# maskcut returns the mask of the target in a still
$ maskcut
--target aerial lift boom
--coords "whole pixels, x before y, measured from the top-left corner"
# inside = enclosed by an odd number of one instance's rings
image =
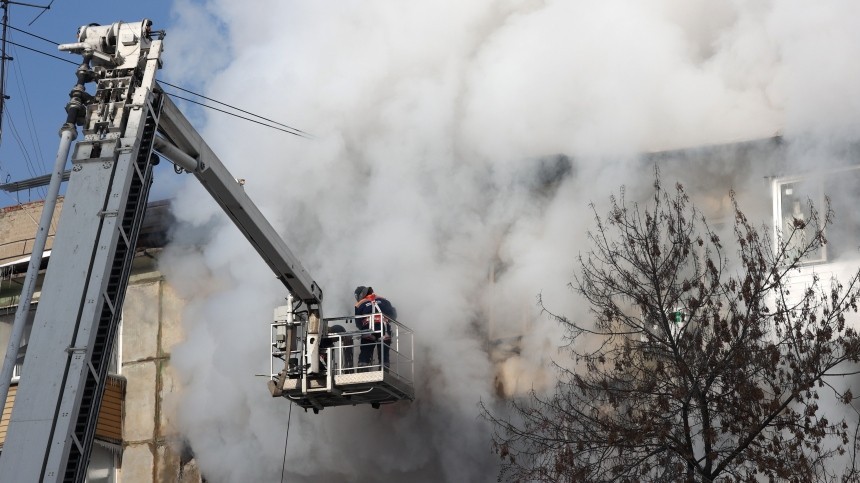
[[[77,71],[78,83],[70,94],[67,122],[63,125],[61,151],[77,136],[77,126],[82,126],[84,137],[74,147],[71,173],[48,267],[0,460],[0,481],[84,481],[96,423],[139,231],[148,198],[157,151],[196,177],[242,232],[289,291],[289,305],[276,309],[272,331],[272,359],[284,365],[282,370],[271,369],[270,392],[315,411],[331,406],[368,403],[374,405],[413,399],[411,330],[392,319],[374,329],[345,331],[342,325],[330,336],[327,329],[333,321],[321,318],[322,291],[221,161],[156,82],[156,73],[161,67],[162,35],[153,33],[149,19],[139,22],[81,26],[76,43],[61,45],[59,49],[81,54],[84,59]],[[381,350],[383,336],[393,355],[373,368],[355,369],[352,347],[376,336]],[[96,82],[95,94],[86,93],[85,84]],[[336,320],[346,326],[354,323],[353,317]],[[377,321],[386,316],[374,314]]]
[[[70,94],[69,117],[63,127],[64,140],[76,137],[79,124],[85,136],[73,147],[72,170],[28,346],[7,435],[0,457],[0,481],[84,481],[114,338],[118,326],[140,225],[145,211],[157,151],[198,179],[250,242],[289,291],[290,305],[275,311],[285,320],[273,324],[273,357],[284,363],[284,369],[272,374],[271,393],[316,410],[335,405],[367,403],[376,404],[412,398],[411,346],[393,350],[402,357],[403,375],[391,374],[379,364],[378,376],[363,375],[350,391],[350,381],[339,376],[357,376],[343,352],[321,347],[328,338],[327,321],[321,317],[322,291],[242,188],[157,83],[155,74],[161,66],[162,35],[154,35],[149,19],[140,22],[82,26],[76,43],[61,45],[59,49],[81,54],[84,60],[77,71],[78,83]],[[349,347],[368,332],[337,336],[336,349]],[[87,94],[85,84],[96,82],[95,94]],[[394,320],[397,331],[412,334]]]
[[[79,42],[65,48],[83,54],[83,61],[77,71],[78,82],[70,95],[69,116],[61,131],[76,136],[77,125],[83,125],[84,138],[75,146],[69,183],[48,270],[46,274],[0,462],[0,481],[83,481],[107,371],[109,353],[116,332],[136,241],[152,178],[152,145],[158,123],[162,96],[154,90],[156,72],[160,66],[161,41],[149,39],[149,22],[85,28],[79,32]],[[95,95],[87,94],[85,84],[96,81],[98,86]]]

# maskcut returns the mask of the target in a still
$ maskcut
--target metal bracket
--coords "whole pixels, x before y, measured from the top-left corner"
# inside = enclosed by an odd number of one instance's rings
[[[131,244],[127,235],[125,231],[122,227],[121,224],[118,228],[120,234],[126,246],[130,246]],[[108,298],[106,294],[102,294],[106,301]],[[114,310],[111,307],[112,311]]]
[[[102,298],[108,306],[109,309],[112,314],[115,313],[115,306],[113,302],[111,300],[106,291],[102,291]]]
[[[71,436],[72,441],[73,441],[77,448],[79,452],[83,453],[83,447],[75,433],[72,433]]]
[[[117,217],[118,215],[118,210],[104,210],[98,212],[98,216],[103,218],[112,217]]]
[[[94,380],[98,382],[99,380],[98,373],[92,363],[91,359],[86,362],[90,371],[90,373]]]

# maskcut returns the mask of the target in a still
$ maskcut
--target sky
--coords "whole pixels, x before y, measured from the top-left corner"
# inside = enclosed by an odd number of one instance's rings
[[[319,415],[290,410],[286,401],[270,398],[259,373],[268,371],[268,323],[285,294],[261,260],[191,177],[156,172],[156,195],[170,196],[180,226],[173,235],[178,242],[211,229],[199,250],[175,242],[164,251],[161,268],[175,292],[187,302],[183,315],[185,338],[171,353],[175,393],[166,397],[166,411],[210,482],[279,481],[288,427],[287,482],[381,481],[496,481],[497,461],[490,451],[490,430],[478,415],[480,401],[499,409],[498,384],[509,394],[552,387],[551,362],[566,363],[559,351],[563,333],[536,305],[539,296],[553,313],[587,318],[587,308],[569,291],[578,254],[588,250],[585,233],[593,218],[590,202],[598,207],[624,183],[634,189],[650,182],[636,156],[644,152],[758,139],[776,134],[825,146],[855,139],[860,125],[860,27],[860,5],[852,1],[562,0],[303,1],[223,0],[160,2],[102,2],[98,19],[77,20],[79,3],[57,0],[51,24],[40,18],[33,31],[54,40],[85,22],[150,17],[167,30],[163,79],[309,132],[313,139],[298,138],[206,111],[187,111],[208,142],[304,264],[325,292],[324,316],[348,315],[354,286],[370,285],[397,305],[400,320],[416,331],[416,401],[377,411],[367,407],[328,408]],[[47,59],[42,76],[60,82],[42,117],[54,118],[43,131],[55,136],[73,77],[71,65]],[[11,150],[7,131],[0,149],[0,173],[28,176]],[[519,351],[499,361],[490,341],[521,335]],[[55,141],[46,140],[41,150],[52,160]],[[735,185],[739,191],[761,181],[761,176]]]

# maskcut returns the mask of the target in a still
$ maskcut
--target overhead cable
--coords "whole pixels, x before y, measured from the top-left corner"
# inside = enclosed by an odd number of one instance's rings
[[[30,99],[26,84],[23,79],[23,63],[20,59],[11,65],[14,72],[18,89],[23,95],[25,110],[25,117],[29,134],[29,140],[35,152],[35,155],[44,171],[48,172],[48,167],[44,160],[44,156],[41,149],[41,143],[39,142],[38,131],[36,128]]]
[[[33,20],[32,19],[28,25],[28,26],[33,24],[37,20],[48,10],[49,10],[54,2],[54,0],[51,0],[48,5],[44,7],[40,6],[33,6],[38,8],[42,8],[42,10]]]
[[[281,479],[281,483],[285,482],[284,481],[284,477],[285,471],[287,450],[290,425],[292,408],[292,404],[290,404],[289,409],[287,425],[286,433],[285,438],[285,446],[282,466]]]
[[[299,129],[290,126],[267,118],[228,104],[205,96],[165,81],[158,81],[162,84],[169,86],[187,93],[189,93],[207,100],[253,116],[283,127],[299,135],[305,135],[302,137],[311,137],[311,135]]]
[[[264,122],[249,118],[196,101],[173,94],[170,96],[180,99],[220,112],[267,127],[304,138],[313,138],[311,134],[293,127],[240,108],[195,92],[165,81],[159,79],[159,83],[204,99],[209,101],[249,115],[255,118],[263,120]],[[10,44],[72,64],[76,65],[79,63],[37,49],[9,41]],[[50,39],[23,30],[10,25],[9,28],[22,33],[57,46],[58,43]]]
[[[11,116],[7,110],[4,114],[10,128],[10,130],[21,152],[30,176],[38,176],[38,171],[35,166],[29,152],[26,147],[13,121]]]
[[[76,65],[79,63],[65,58],[64,58],[30,47],[7,40],[9,44],[44,55],[69,63]]]
[[[172,93],[166,92],[170,97],[179,99],[211,109],[223,113],[245,120],[271,128],[277,130],[300,137],[309,138],[312,136],[299,130],[291,130],[282,128],[240,115],[224,110],[184,97]]]
[[[4,116],[8,122],[7,125],[10,127],[13,137],[18,145],[28,171],[32,177],[38,176],[38,171],[26,148],[8,109],[4,112]]]
[[[20,32],[24,34],[44,41],[55,45],[59,45],[59,43],[38,35],[13,26],[11,25],[7,25],[7,28]]]

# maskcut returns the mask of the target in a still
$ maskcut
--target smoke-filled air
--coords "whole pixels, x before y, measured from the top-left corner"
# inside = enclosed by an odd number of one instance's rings
[[[602,203],[621,186],[653,182],[653,167],[641,161],[641,153],[763,138],[776,135],[848,138],[860,129],[860,2],[656,0],[286,1],[179,0],[174,7],[174,26],[165,39],[164,78],[310,133],[305,139],[208,111],[188,109],[211,145],[324,290],[324,317],[352,314],[354,286],[369,285],[396,305],[399,319],[415,330],[416,401],[375,410],[367,406],[329,408],[315,415],[269,395],[266,385],[269,363],[269,325],[274,307],[283,304],[285,291],[250,245],[190,175],[173,204],[182,226],[161,267],[188,304],[184,312],[185,340],[172,350],[176,397],[169,401],[175,426],[193,452],[208,482],[280,481],[289,418],[285,481],[295,482],[477,482],[497,479],[497,457],[491,451],[491,427],[480,417],[479,402],[495,408],[503,397],[552,388],[552,361],[571,363],[560,350],[564,333],[537,305],[581,321],[590,314],[569,288],[593,218],[589,202]],[[209,231],[198,252],[183,243],[205,227]]]

